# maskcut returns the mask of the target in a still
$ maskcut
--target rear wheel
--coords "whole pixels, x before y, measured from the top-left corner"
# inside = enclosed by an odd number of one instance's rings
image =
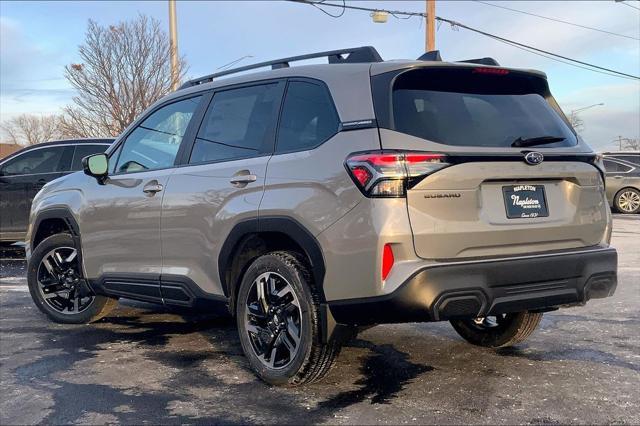
[[[502,314],[494,316],[481,317],[473,319],[451,320],[451,324],[458,334],[470,343],[479,346],[495,348],[512,346],[522,342],[528,338],[537,327],[542,318],[542,313],[525,312]]]
[[[37,307],[51,319],[56,322],[77,324],[95,321],[108,314],[117,304],[117,300],[104,296],[94,294],[86,284],[79,261],[78,252],[72,237],[68,234],[58,234],[49,237],[42,241],[35,249],[29,262],[27,278],[30,294]]]
[[[624,188],[616,194],[614,201],[617,210],[622,213],[627,214],[634,214],[640,212],[640,191],[633,188]]]
[[[255,260],[247,270],[243,278],[237,295],[236,312],[238,329],[243,350],[254,370],[261,379],[273,385],[299,385],[320,379],[328,372],[340,348],[340,341],[322,342],[319,306],[320,300],[319,295],[312,282],[310,272],[299,256],[293,253],[281,251],[264,255]]]

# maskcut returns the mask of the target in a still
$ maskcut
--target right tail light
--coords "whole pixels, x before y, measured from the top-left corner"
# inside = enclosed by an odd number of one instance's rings
[[[425,177],[450,165],[447,161],[446,155],[440,153],[422,152],[401,152],[376,151],[372,152],[351,154],[346,161],[346,167],[354,181],[366,197],[376,197],[397,198],[406,196],[406,190]]]

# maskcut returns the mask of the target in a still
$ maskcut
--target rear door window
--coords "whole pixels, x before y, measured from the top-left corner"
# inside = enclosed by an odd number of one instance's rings
[[[602,162],[604,162],[605,169],[607,173],[625,173],[630,172],[633,168],[633,167],[614,161],[606,160],[606,159]]]
[[[252,157],[272,152],[273,146],[273,133],[277,108],[280,104],[281,96],[281,86],[278,82],[221,91],[215,94],[206,113],[196,137],[189,161],[190,164],[231,160]]]
[[[77,171],[82,170],[82,159],[87,156],[99,153],[103,153],[107,149],[109,145],[87,144],[83,144],[75,146],[75,151],[71,168],[72,171]]]
[[[510,73],[506,69],[502,74],[477,72],[472,68],[455,69],[413,70],[399,75],[393,85],[392,96],[392,115],[391,126],[393,130],[442,144],[461,146],[496,147],[510,147],[518,138],[527,139],[548,136],[564,138],[561,142],[541,145],[545,147],[574,146],[577,142],[576,137],[561,115],[549,93],[544,79],[533,75]]]
[[[609,157],[622,160],[636,165],[640,165],[640,154],[638,155],[634,155],[628,154],[630,155],[612,155]]]
[[[298,151],[311,149],[319,145],[338,132],[339,123],[338,116],[328,91],[325,87],[319,84],[303,81],[291,81],[288,86],[279,126],[276,148],[276,153]]]

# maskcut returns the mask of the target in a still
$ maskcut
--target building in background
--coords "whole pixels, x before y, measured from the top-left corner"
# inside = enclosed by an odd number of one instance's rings
[[[0,159],[2,159],[6,157],[24,147],[23,145],[14,144],[10,144],[0,143]]]

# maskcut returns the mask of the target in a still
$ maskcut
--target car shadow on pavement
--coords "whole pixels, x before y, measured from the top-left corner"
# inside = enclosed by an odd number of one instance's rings
[[[388,344],[376,345],[366,340],[356,339],[347,344],[338,360],[345,356],[360,364],[359,368],[338,377],[338,382],[329,387],[321,383],[298,388],[277,388],[266,385],[252,374],[242,351],[233,319],[229,317],[177,317],[160,306],[141,309],[122,306],[113,315],[89,326],[52,325],[45,328],[27,324],[15,328],[13,332],[40,335],[46,331],[46,345],[39,356],[15,369],[14,376],[20,385],[28,386],[38,392],[51,393],[54,402],[52,411],[43,419],[45,423],[102,422],[103,417],[87,417],[87,413],[111,413],[109,419],[124,423],[138,423],[143,419],[155,423],[280,423],[319,423],[331,420],[338,410],[369,400],[371,404],[388,404],[416,377],[434,369],[430,366],[412,363],[408,355]]]
[[[561,350],[534,351],[516,347],[499,348],[495,352],[499,355],[504,356],[521,358],[533,361],[585,361],[629,369],[636,372],[640,372],[640,366],[623,360],[616,356],[608,352],[594,349],[578,348],[568,348]]]

